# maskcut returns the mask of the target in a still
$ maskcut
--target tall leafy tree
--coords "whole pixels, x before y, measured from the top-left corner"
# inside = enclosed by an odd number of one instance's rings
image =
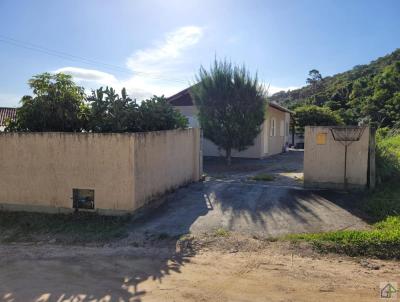
[[[16,118],[15,122],[10,123],[7,130],[32,131],[60,131],[65,132],[81,131],[84,126],[84,113],[86,109],[84,102],[85,95],[82,87],[78,86],[72,81],[72,77],[68,75],[60,73],[56,74],[44,73],[35,76],[29,80],[29,85],[33,92],[33,96],[24,96],[21,101],[21,107],[17,109]]]
[[[205,136],[219,147],[225,151],[226,158],[228,166],[231,162],[231,155],[233,149],[240,151],[244,150],[253,144],[256,137],[260,132],[260,127],[264,120],[266,107],[266,92],[263,86],[258,82],[257,75],[252,77],[244,66],[234,66],[229,62],[215,60],[213,66],[208,70],[202,67],[200,69],[196,79],[198,83],[192,87],[191,93],[199,110],[199,120]]]
[[[307,105],[303,106],[300,106],[295,109],[294,121],[297,129],[299,132],[303,132],[305,126],[330,126],[339,125],[343,124],[343,121],[339,115],[339,114],[333,111],[326,107],[321,107],[314,105]]]
[[[314,69],[313,69],[309,71],[309,76],[306,80],[306,83],[311,85],[315,87],[322,81],[322,76],[318,70]]]

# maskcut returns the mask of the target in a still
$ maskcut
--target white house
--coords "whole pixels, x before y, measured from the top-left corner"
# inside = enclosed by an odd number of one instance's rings
[[[265,120],[262,126],[262,130],[258,136],[254,139],[254,145],[245,150],[240,152],[233,150],[232,155],[233,157],[256,158],[262,158],[280,153],[284,150],[286,144],[290,142],[290,137],[289,132],[291,111],[275,103],[269,103],[266,115]],[[199,127],[197,116],[197,109],[190,94],[190,87],[172,96],[167,99],[170,104],[188,118],[191,127]],[[215,144],[205,138],[203,141],[203,156],[217,156],[224,155],[223,150],[219,150]]]

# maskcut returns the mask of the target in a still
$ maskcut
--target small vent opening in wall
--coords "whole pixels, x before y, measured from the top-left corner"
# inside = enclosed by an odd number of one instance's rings
[[[95,206],[94,199],[94,190],[88,189],[80,189],[74,188],[73,191],[73,208],[78,209],[94,209],[94,204]]]

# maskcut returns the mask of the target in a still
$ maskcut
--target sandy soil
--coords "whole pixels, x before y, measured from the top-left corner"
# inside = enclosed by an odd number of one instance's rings
[[[125,245],[101,247],[78,247],[51,245],[30,245],[17,244],[0,246],[0,301],[16,302],[23,301],[49,302],[126,301],[269,301],[377,301],[379,296],[379,283],[383,281],[399,281],[400,262],[352,258],[334,255],[320,255],[315,253],[307,246],[293,246],[288,243],[263,241],[254,239],[230,237],[179,241],[167,240],[136,247]]]

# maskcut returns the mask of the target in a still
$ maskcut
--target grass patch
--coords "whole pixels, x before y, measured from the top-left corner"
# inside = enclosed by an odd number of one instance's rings
[[[77,243],[80,242],[102,242],[124,237],[127,233],[127,226],[130,220],[130,216],[104,216],[93,213],[81,212],[70,214],[56,214],[0,211],[0,241],[6,242],[25,241],[55,240],[59,242]]]
[[[318,250],[322,252],[330,252],[343,253],[352,256],[368,256],[377,257],[383,259],[391,259],[393,258],[400,259],[400,186],[393,182],[380,187],[378,190],[367,197],[362,206],[365,211],[377,222],[373,225],[371,230],[358,231],[356,230],[348,230],[311,234],[301,234],[287,236],[291,240],[304,240],[310,242]]]
[[[368,213],[375,221],[379,221],[384,219],[389,216],[400,216],[400,186],[398,182],[393,181],[380,186],[377,190],[368,196],[362,206],[366,213]]]
[[[228,230],[227,230],[223,228],[220,228],[216,230],[215,229],[214,236],[219,237],[228,237],[230,235]]]
[[[304,240],[312,243],[317,250],[324,252],[330,252],[343,253],[352,256],[371,256],[383,259],[391,259],[393,258],[400,259],[400,216],[395,216],[393,217],[389,217],[382,221],[374,225],[372,230],[363,231],[349,230],[312,234],[302,234],[289,236],[289,239],[294,240]]]
[[[390,130],[386,128],[381,128],[383,129],[378,130],[376,138],[376,162],[377,166],[376,168],[378,181],[381,182],[400,177],[400,134],[398,131]]]
[[[261,173],[249,178],[250,180],[259,181],[272,181],[276,178],[272,175],[266,174],[265,173]]]

